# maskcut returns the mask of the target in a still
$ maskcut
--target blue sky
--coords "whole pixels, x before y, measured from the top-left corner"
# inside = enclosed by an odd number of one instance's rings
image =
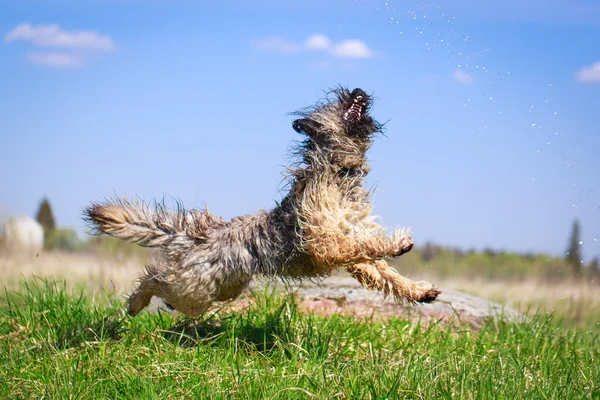
[[[327,88],[338,84],[375,93],[374,117],[387,123],[386,136],[379,139],[370,154],[373,166],[368,184],[376,187],[375,210],[386,226],[412,226],[417,245],[429,240],[450,246],[564,253],[573,218],[580,218],[585,259],[600,255],[600,74],[600,3],[582,0],[477,2],[471,1],[410,2],[390,1],[229,1],[213,2],[150,0],[50,0],[46,1],[7,0],[0,7],[0,166],[4,172],[0,192],[0,208],[15,214],[34,214],[41,197],[49,196],[59,224],[84,231],[80,210],[91,201],[115,194],[136,195],[146,199],[170,197],[181,199],[188,208],[208,206],[211,211],[229,217],[271,207],[283,195],[281,181],[291,141],[297,138],[288,113],[316,102]]]

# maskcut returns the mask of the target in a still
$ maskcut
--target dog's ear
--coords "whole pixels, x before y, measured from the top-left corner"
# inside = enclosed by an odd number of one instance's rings
[[[309,137],[313,137],[318,134],[321,124],[320,124],[313,120],[308,118],[304,118],[302,119],[298,119],[294,121],[292,125],[294,130],[299,133],[303,133],[309,136]]]

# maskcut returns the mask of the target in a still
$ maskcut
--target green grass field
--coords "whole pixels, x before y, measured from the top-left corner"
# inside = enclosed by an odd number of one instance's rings
[[[412,324],[403,320],[371,321],[339,316],[325,318],[301,312],[292,298],[264,291],[256,294],[250,306],[242,311],[221,310],[201,320],[188,320],[165,313],[143,313],[134,319],[124,315],[122,301],[108,294],[93,297],[83,294],[69,294],[64,285],[35,280],[23,285],[22,291],[5,293],[0,304],[0,398],[158,398],[344,398],[363,399],[410,398],[487,399],[491,398],[556,399],[600,398],[599,335],[580,328],[565,328],[541,313],[526,323],[504,323],[492,321],[479,330],[433,324]]]

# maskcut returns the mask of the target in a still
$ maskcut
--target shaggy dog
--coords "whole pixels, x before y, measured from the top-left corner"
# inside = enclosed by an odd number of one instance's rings
[[[298,164],[290,169],[289,192],[274,209],[240,217],[227,221],[204,210],[185,210],[180,207],[174,212],[159,204],[154,206],[118,198],[101,203],[94,203],[84,211],[86,220],[92,224],[94,233],[104,233],[128,242],[159,249],[159,259],[147,268],[137,288],[129,299],[128,314],[135,315],[148,305],[153,295],[162,298],[168,306],[190,316],[197,316],[207,311],[215,301],[226,301],[238,297],[254,277],[277,277],[287,280],[325,277],[338,268],[344,268],[367,289],[375,289],[398,300],[412,303],[434,301],[440,292],[426,281],[413,282],[389,268],[384,258],[399,256],[411,250],[413,245],[409,229],[398,229],[389,237],[371,214],[370,192],[362,186],[369,169],[366,154],[375,136],[383,127],[368,115],[373,100],[363,90],[339,88],[330,93],[323,102],[297,113],[298,119],[293,122],[293,128],[306,137],[297,147]]]

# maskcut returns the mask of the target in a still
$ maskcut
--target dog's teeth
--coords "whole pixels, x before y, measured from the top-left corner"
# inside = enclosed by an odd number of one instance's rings
[[[360,119],[362,115],[362,105],[358,103],[362,99],[361,95],[354,100],[354,101],[344,115],[344,120],[348,120],[349,118],[356,119]]]

